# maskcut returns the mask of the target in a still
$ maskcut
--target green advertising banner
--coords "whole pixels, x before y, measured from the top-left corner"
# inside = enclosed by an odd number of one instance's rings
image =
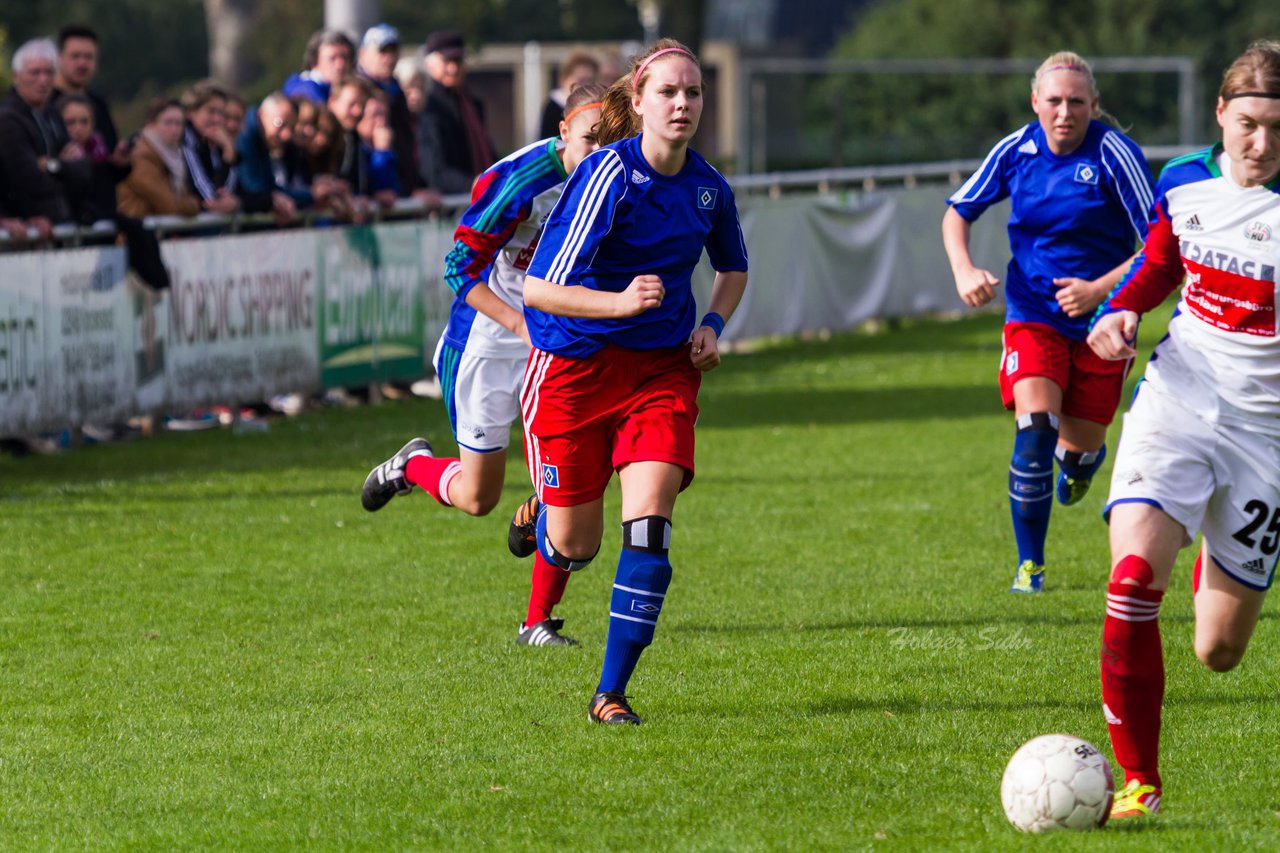
[[[324,387],[352,387],[399,379],[413,380],[426,376],[431,353],[426,352],[423,223],[408,223],[358,227],[322,232],[319,244],[321,381]]]

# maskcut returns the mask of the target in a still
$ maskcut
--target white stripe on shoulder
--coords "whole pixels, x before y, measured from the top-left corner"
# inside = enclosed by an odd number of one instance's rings
[[[996,144],[975,173],[950,197],[949,202],[953,203],[967,201],[980,196],[994,174],[995,166],[1008,152],[1014,149],[1019,141],[1028,133],[1030,126],[1028,125],[1009,135]]]
[[[1146,226],[1145,218],[1149,216],[1154,201],[1149,176],[1144,174],[1145,169],[1134,153],[1119,137],[1117,132],[1109,130],[1102,139],[1101,146],[1103,153],[1111,156],[1120,167],[1138,202],[1142,207],[1143,223],[1134,222],[1135,231],[1141,236],[1142,228]]]
[[[620,156],[610,149],[601,149],[598,153],[605,161],[591,175],[571,221],[566,238],[551,262],[546,279],[554,283],[563,284],[572,270],[574,262],[594,223],[607,196],[610,185],[621,175],[625,175],[625,167]]]

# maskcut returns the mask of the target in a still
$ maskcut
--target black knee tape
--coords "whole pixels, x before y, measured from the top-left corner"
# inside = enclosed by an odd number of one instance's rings
[[[548,537],[546,541],[547,550],[550,550],[550,560],[553,564],[566,571],[573,572],[586,568],[599,552],[599,545],[596,552],[584,559],[572,559],[566,556],[557,550]]]
[[[670,520],[664,517],[653,515],[622,522],[623,539],[622,547],[634,551],[658,554],[666,554],[669,550],[672,524]]]
[[[1059,418],[1051,412],[1033,412],[1016,417],[1016,427],[1018,432],[1023,432],[1035,430],[1048,430],[1056,433],[1059,429]]]

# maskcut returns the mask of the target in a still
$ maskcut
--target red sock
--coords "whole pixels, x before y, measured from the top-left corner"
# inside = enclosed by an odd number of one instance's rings
[[[1164,591],[1113,582],[1109,584],[1101,660],[1102,698],[1114,753],[1128,780],[1137,779],[1143,784],[1161,785],[1158,769],[1158,746],[1165,681],[1158,613]]]
[[[1198,593],[1201,581],[1202,563],[1203,551],[1198,552],[1194,563],[1192,580],[1193,588],[1193,596]]]
[[[415,456],[408,461],[405,470],[405,477],[408,482],[422,488],[440,503],[446,506],[453,506],[448,495],[448,485],[461,469],[459,459],[424,456]]]
[[[540,552],[536,552],[532,574],[531,591],[525,625],[530,626],[550,618],[554,607],[562,599],[570,573],[548,562]]]

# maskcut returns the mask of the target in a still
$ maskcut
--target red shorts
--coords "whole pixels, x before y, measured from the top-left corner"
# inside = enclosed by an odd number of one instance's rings
[[[999,376],[1002,399],[1006,409],[1014,409],[1014,385],[1021,379],[1032,377],[1047,377],[1061,388],[1063,393],[1062,414],[1102,424],[1110,424],[1120,400],[1131,361],[1108,361],[1097,356],[1086,342],[1070,340],[1049,326],[1037,323],[1011,322],[1004,325],[1002,354]]]
[[[674,464],[686,470],[681,489],[687,487],[694,477],[694,424],[698,414],[696,400],[702,374],[693,366],[687,344],[678,347],[644,351],[608,346],[584,359],[553,355],[535,348],[529,356],[521,396],[527,462],[537,494],[544,503],[554,506],[575,506],[601,497],[613,472],[629,462],[658,461]]]

